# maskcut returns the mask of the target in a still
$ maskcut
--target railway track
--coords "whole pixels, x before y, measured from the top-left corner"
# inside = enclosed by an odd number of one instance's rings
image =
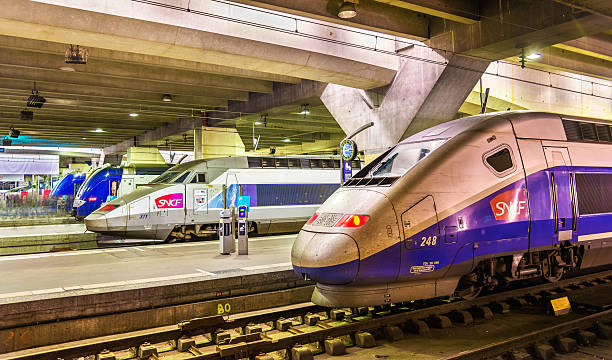
[[[406,333],[427,334],[431,328],[447,328],[454,325],[471,325],[475,319],[491,320],[498,314],[508,313],[511,309],[545,304],[548,299],[571,295],[585,290],[612,287],[612,270],[565,279],[556,283],[542,284],[484,296],[473,300],[415,302],[384,307],[349,309],[327,309],[307,303],[288,308],[267,310],[263,313],[234,315],[230,317],[216,316],[195,319],[180,323],[176,326],[57,345],[1,355],[0,359],[74,359],[78,358],[119,359],[139,358],[198,359],[231,359],[252,358],[262,360],[272,359],[271,353],[295,360],[311,359],[314,354],[325,353],[332,355],[344,354],[347,347],[354,346],[365,348],[375,346],[377,339],[383,337],[390,341],[400,341]],[[606,335],[609,328],[605,323],[612,319],[612,310],[583,308],[593,314],[529,334],[461,353],[448,359],[478,359],[493,358],[515,352],[540,351],[538,347],[552,341],[545,350],[554,353],[554,346],[560,335],[565,338],[571,333],[578,343],[592,337],[589,328],[601,336]]]

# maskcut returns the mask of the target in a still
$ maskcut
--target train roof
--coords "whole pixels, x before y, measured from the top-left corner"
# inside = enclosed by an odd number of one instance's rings
[[[458,119],[443,123],[424,130],[407,138],[399,143],[410,143],[451,138],[470,129],[490,121],[494,122],[496,118],[503,118],[511,121],[517,137],[547,140],[567,141],[604,142],[612,143],[612,135],[602,138],[598,134],[599,128],[608,126],[606,134],[612,134],[612,122],[604,120],[542,112],[525,110],[509,111],[482,114]]]
[[[189,170],[199,170],[210,167],[225,168],[291,168],[314,169],[340,168],[340,160],[331,157],[309,156],[264,157],[256,156],[240,156],[238,157],[229,157],[194,160],[186,163],[173,166],[167,171],[183,172]],[[359,169],[362,165],[360,160],[353,161],[353,168]]]

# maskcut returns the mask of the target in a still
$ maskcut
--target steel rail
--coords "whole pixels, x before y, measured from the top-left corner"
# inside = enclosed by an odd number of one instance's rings
[[[346,324],[331,326],[323,326],[319,329],[311,332],[293,334],[285,338],[270,340],[258,335],[243,337],[235,343],[217,345],[216,350],[207,352],[201,351],[194,351],[189,359],[219,359],[237,354],[245,357],[290,348],[296,345],[323,341],[330,337],[352,335],[361,331],[369,331],[388,326],[396,326],[412,320],[424,319],[430,316],[448,314],[457,310],[467,310],[474,307],[485,306],[515,298],[538,295],[549,291],[568,292],[566,288],[582,284],[595,286],[612,282],[612,269],[575,277],[552,283],[540,284],[483,296],[470,301],[462,300],[418,308],[408,308],[370,319],[362,320],[348,319]],[[176,340],[185,336],[213,333],[223,330],[242,328],[250,324],[259,324],[276,320],[280,318],[292,318],[311,313],[319,313],[330,309],[308,303],[297,305],[290,309],[276,310],[272,309],[265,313],[236,315],[226,318],[220,315],[189,320],[178,324],[176,328],[152,329],[151,332],[134,334],[119,334],[113,339],[103,338],[82,340],[77,343],[66,343],[64,347],[60,344],[47,349],[21,351],[11,359],[30,360],[69,358],[97,354],[105,350],[116,351],[136,347],[145,342],[158,343]]]

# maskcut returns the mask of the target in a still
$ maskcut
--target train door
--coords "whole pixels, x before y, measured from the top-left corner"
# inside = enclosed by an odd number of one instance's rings
[[[191,183],[186,184],[185,199],[185,209],[186,223],[201,223],[205,220],[208,213],[208,191],[206,183],[206,173],[196,173],[190,182]]]
[[[424,274],[432,271],[439,267],[439,258],[430,258],[432,253],[431,248],[443,246],[443,235],[441,238],[434,199],[432,195],[428,195],[405,211],[401,216],[404,239],[401,246],[401,258],[399,276],[398,281],[406,280],[420,274]]]
[[[571,165],[571,160],[569,154],[568,149],[564,147],[545,147],[543,149],[549,169],[549,181],[552,209],[553,224],[552,244],[554,245],[566,241],[576,241],[576,218],[573,174],[568,170]]]
[[[129,223],[130,229],[127,229],[132,232],[137,229],[141,229],[144,233],[157,231],[156,230],[155,226],[150,216],[151,215],[150,208],[150,200],[149,196],[145,196],[138,199],[128,204],[128,216],[125,218],[130,221],[126,224],[126,228]]]

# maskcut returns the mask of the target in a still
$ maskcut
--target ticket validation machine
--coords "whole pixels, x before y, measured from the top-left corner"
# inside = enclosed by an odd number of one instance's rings
[[[225,209],[221,210],[220,214],[219,231],[220,249],[220,253],[224,255],[228,255],[231,253],[235,252],[235,241],[233,225],[233,208],[229,209]]]
[[[249,230],[248,215],[248,207],[244,205],[238,206],[238,255],[248,255],[248,234]]]

